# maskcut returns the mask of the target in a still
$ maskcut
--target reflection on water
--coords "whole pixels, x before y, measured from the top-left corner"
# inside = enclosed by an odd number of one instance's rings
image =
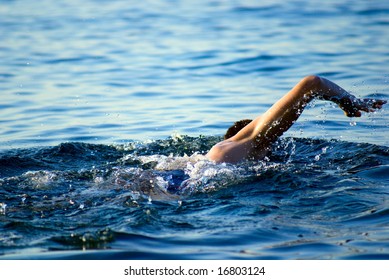
[[[386,108],[358,119],[348,119],[332,104],[317,101],[311,104],[293,127],[276,146],[269,161],[244,163],[239,165],[219,165],[205,160],[203,156],[232,122],[244,118],[252,118],[264,111],[305,75],[317,74],[333,80],[359,97],[377,97],[388,99],[388,25],[389,3],[378,0],[367,1],[335,0],[318,2],[312,1],[208,1],[132,1],[131,5],[118,1],[27,1],[3,1],[0,5],[0,61],[0,253],[3,258],[182,259],[262,259],[388,259],[388,123]]]
[[[126,5],[113,1],[104,4],[104,9],[100,8],[99,0],[87,0],[81,5],[75,1],[7,1],[1,4],[0,30],[2,39],[1,51],[0,82],[2,97],[0,104],[1,134],[1,147],[30,147],[39,145],[54,145],[67,141],[81,141],[109,144],[136,140],[163,139],[175,132],[188,135],[219,135],[235,120],[245,118],[252,118],[265,110],[304,76],[310,74],[324,75],[360,96],[388,93],[387,54],[389,33],[387,26],[388,5],[382,1],[327,1],[318,5],[314,2],[284,1],[186,1],[173,2],[149,1]],[[358,120],[358,125],[351,129],[342,115],[328,104],[319,101],[316,106],[307,111],[299,122],[304,137],[312,137],[326,133],[327,140],[332,138],[389,145],[386,138],[366,133],[365,124],[377,130],[387,129],[385,114],[380,113]]]

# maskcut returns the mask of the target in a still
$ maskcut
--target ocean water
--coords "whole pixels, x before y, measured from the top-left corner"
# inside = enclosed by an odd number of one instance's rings
[[[380,0],[288,1],[224,1],[220,0],[148,1],[58,1],[2,0],[0,7],[0,259],[389,259],[389,120],[387,108],[349,120],[332,103],[317,101],[310,104],[298,121],[274,146],[272,155],[264,161],[247,162],[236,165],[211,163],[202,157],[218,140],[232,122],[261,114],[305,75],[317,74],[332,80],[359,97],[389,99],[389,2]]]

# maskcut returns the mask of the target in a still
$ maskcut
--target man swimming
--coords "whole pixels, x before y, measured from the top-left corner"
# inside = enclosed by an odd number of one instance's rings
[[[344,112],[347,117],[361,117],[361,111],[368,112],[373,112],[378,109],[381,109],[386,100],[370,99],[359,99],[334,83],[324,78],[312,75],[304,78],[290,91],[278,101],[262,115],[252,120],[243,120],[236,123],[226,132],[225,139],[213,146],[206,156],[209,159],[216,162],[237,163],[247,159],[260,160],[264,158],[271,149],[271,145],[286,131],[295,123],[309,102],[316,98],[318,99],[331,101],[337,104]]]

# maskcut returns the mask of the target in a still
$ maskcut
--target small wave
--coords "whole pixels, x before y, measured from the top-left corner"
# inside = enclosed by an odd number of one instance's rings
[[[205,230],[214,234],[217,230],[215,219],[222,223],[224,228],[250,227],[260,221],[272,228],[283,228],[292,219],[301,226],[319,220],[340,221],[353,227],[357,223],[386,225],[387,210],[374,211],[381,202],[378,196],[384,193],[387,167],[389,163],[389,148],[381,146],[320,139],[282,138],[274,146],[272,154],[264,161],[249,161],[238,164],[217,164],[206,159],[204,153],[221,137],[190,137],[176,135],[167,139],[143,142],[131,142],[121,145],[100,145],[84,143],[63,143],[57,146],[2,151],[0,155],[1,170],[0,187],[0,218],[8,221],[3,228],[7,233],[1,245],[10,248],[22,248],[29,245],[30,241],[48,235],[53,248],[105,249],[116,240],[113,231],[131,233],[139,229],[144,236],[148,228],[153,232],[157,229],[171,233],[168,229],[181,230]],[[292,254],[301,247],[286,242],[280,250]],[[318,249],[317,244],[301,241],[302,248]],[[278,251],[274,246],[265,253]],[[28,234],[22,229],[31,228]]]
[[[370,144],[357,144],[346,142],[309,139],[283,138],[274,145],[273,153],[267,161],[247,162],[238,165],[224,164],[216,164],[206,159],[204,154],[212,145],[218,141],[219,137],[199,137],[175,136],[168,139],[148,142],[131,142],[125,145],[118,145],[114,146],[83,143],[64,143],[54,147],[5,151],[0,156],[2,184],[17,184],[17,188],[52,189],[76,181],[86,181],[90,185],[95,185],[113,184],[134,187],[134,190],[143,189],[147,181],[150,188],[157,186],[163,192],[167,192],[173,183],[177,189],[186,194],[190,193],[214,190],[251,180],[271,170],[277,171],[286,170],[290,173],[295,172],[303,167],[311,170],[343,172],[374,178],[378,176],[385,178],[389,148]]]

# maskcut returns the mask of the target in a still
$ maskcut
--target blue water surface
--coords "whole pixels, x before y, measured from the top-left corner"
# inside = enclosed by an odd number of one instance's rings
[[[387,108],[352,119],[346,118],[337,107],[327,102],[317,101],[310,104],[296,124],[274,147],[273,155],[266,161],[227,165],[210,163],[201,157],[220,137],[232,122],[244,118],[252,118],[263,112],[303,77],[310,74],[317,74],[332,80],[359,97],[389,99],[389,2],[380,0],[280,1],[221,0],[145,1],[52,1],[8,0],[0,3],[0,257],[4,259],[357,259],[389,259],[389,152]],[[183,182],[186,188],[179,192],[171,191]]]

